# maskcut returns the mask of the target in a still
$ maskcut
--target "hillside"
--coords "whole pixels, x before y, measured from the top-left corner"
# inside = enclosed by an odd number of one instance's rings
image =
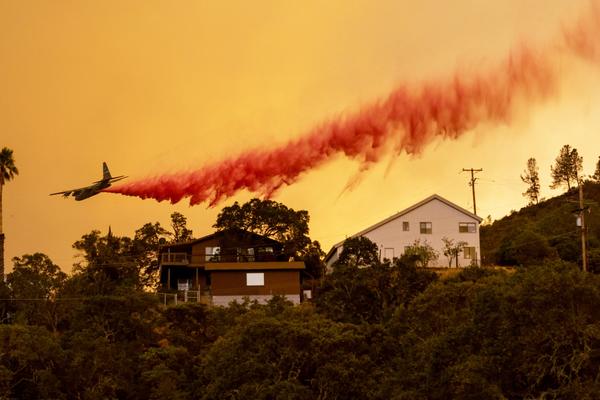
[[[545,259],[558,259],[581,264],[581,251],[580,228],[576,226],[576,212],[579,207],[577,190],[573,189],[568,193],[541,202],[537,205],[528,206],[488,225],[481,227],[481,248],[484,265],[528,265],[539,264]],[[586,215],[586,222],[588,226],[589,265],[591,271],[600,271],[600,183],[586,182],[584,186],[585,207],[589,207],[589,211]]]

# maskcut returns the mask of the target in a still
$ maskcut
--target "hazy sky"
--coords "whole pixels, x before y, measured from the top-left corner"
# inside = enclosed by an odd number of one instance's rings
[[[93,229],[107,230],[109,224],[117,235],[130,235],[144,223],[158,221],[167,226],[171,212],[182,211],[197,236],[209,233],[220,208],[237,200],[242,202],[254,197],[246,191],[212,209],[183,202],[175,205],[105,193],[82,202],[47,196],[51,192],[79,187],[101,178],[101,161],[106,161],[115,175],[125,174],[133,178],[201,166],[247,149],[279,145],[329,118],[356,110],[403,82],[414,82],[448,76],[458,69],[468,71],[504,58],[512,46],[521,42],[547,44],[589,5],[589,0],[419,1],[214,1],[21,1],[0,0],[0,146],[12,147],[20,175],[4,187],[4,221],[8,270],[11,257],[38,251],[45,252],[66,271],[74,263],[72,243]],[[330,245],[436,192],[466,208],[473,207],[467,175],[458,171],[468,167],[483,168],[477,187],[478,214],[498,218],[526,204],[520,176],[529,157],[536,157],[540,166],[544,197],[560,194],[548,189],[550,166],[563,143],[576,147],[583,156],[585,173],[592,173],[600,152],[600,75],[598,69],[565,58],[560,66],[564,75],[558,96],[542,104],[523,105],[514,121],[503,126],[482,125],[456,141],[436,141],[421,156],[389,158],[360,175],[361,183],[349,193],[343,187],[358,174],[359,164],[341,157],[303,176],[297,184],[282,189],[274,199],[296,209],[307,209],[311,216],[311,238],[321,241],[326,252]]]

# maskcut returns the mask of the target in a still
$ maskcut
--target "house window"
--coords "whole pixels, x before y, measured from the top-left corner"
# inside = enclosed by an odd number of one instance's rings
[[[408,231],[410,230],[410,226],[408,221],[403,221],[402,224],[403,231]]]
[[[253,262],[255,261],[254,252],[254,248],[238,248],[236,249],[237,257],[237,262]]]
[[[220,247],[216,246],[218,247],[206,247],[205,254],[205,261],[219,261],[220,259]]]
[[[474,223],[459,222],[459,233],[476,233],[476,224]]]
[[[246,277],[247,286],[264,286],[264,273],[248,273],[247,272]]]
[[[464,258],[466,259],[476,260],[476,248],[474,247],[465,247],[463,248]]]
[[[432,234],[432,223],[430,222],[420,222],[420,233],[423,234]]]

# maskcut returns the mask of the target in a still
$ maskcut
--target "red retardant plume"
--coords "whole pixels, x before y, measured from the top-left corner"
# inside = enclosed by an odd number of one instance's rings
[[[538,51],[522,46],[493,68],[473,73],[457,72],[450,78],[414,86],[402,84],[384,98],[374,101],[355,113],[322,123],[303,135],[279,147],[244,151],[236,156],[190,171],[161,175],[130,182],[106,189],[107,192],[176,203],[189,196],[191,206],[207,201],[212,206],[244,189],[269,197],[283,185],[290,185],[299,179],[303,173],[320,166],[340,153],[365,165],[379,161],[386,151],[392,148],[398,153],[418,154],[435,138],[455,139],[482,123],[509,123],[517,101],[531,103],[542,101],[555,94],[559,81],[558,64],[561,56],[572,55],[590,62],[600,63],[600,14],[593,4],[592,10],[578,23],[564,31],[558,43]]]

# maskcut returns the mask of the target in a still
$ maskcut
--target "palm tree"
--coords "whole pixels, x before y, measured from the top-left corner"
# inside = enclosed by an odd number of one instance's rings
[[[14,162],[12,150],[5,147],[0,152],[0,279],[4,279],[4,239],[5,237],[3,232],[2,217],[2,193],[3,185],[14,178],[14,176],[18,174],[18,170]]]

